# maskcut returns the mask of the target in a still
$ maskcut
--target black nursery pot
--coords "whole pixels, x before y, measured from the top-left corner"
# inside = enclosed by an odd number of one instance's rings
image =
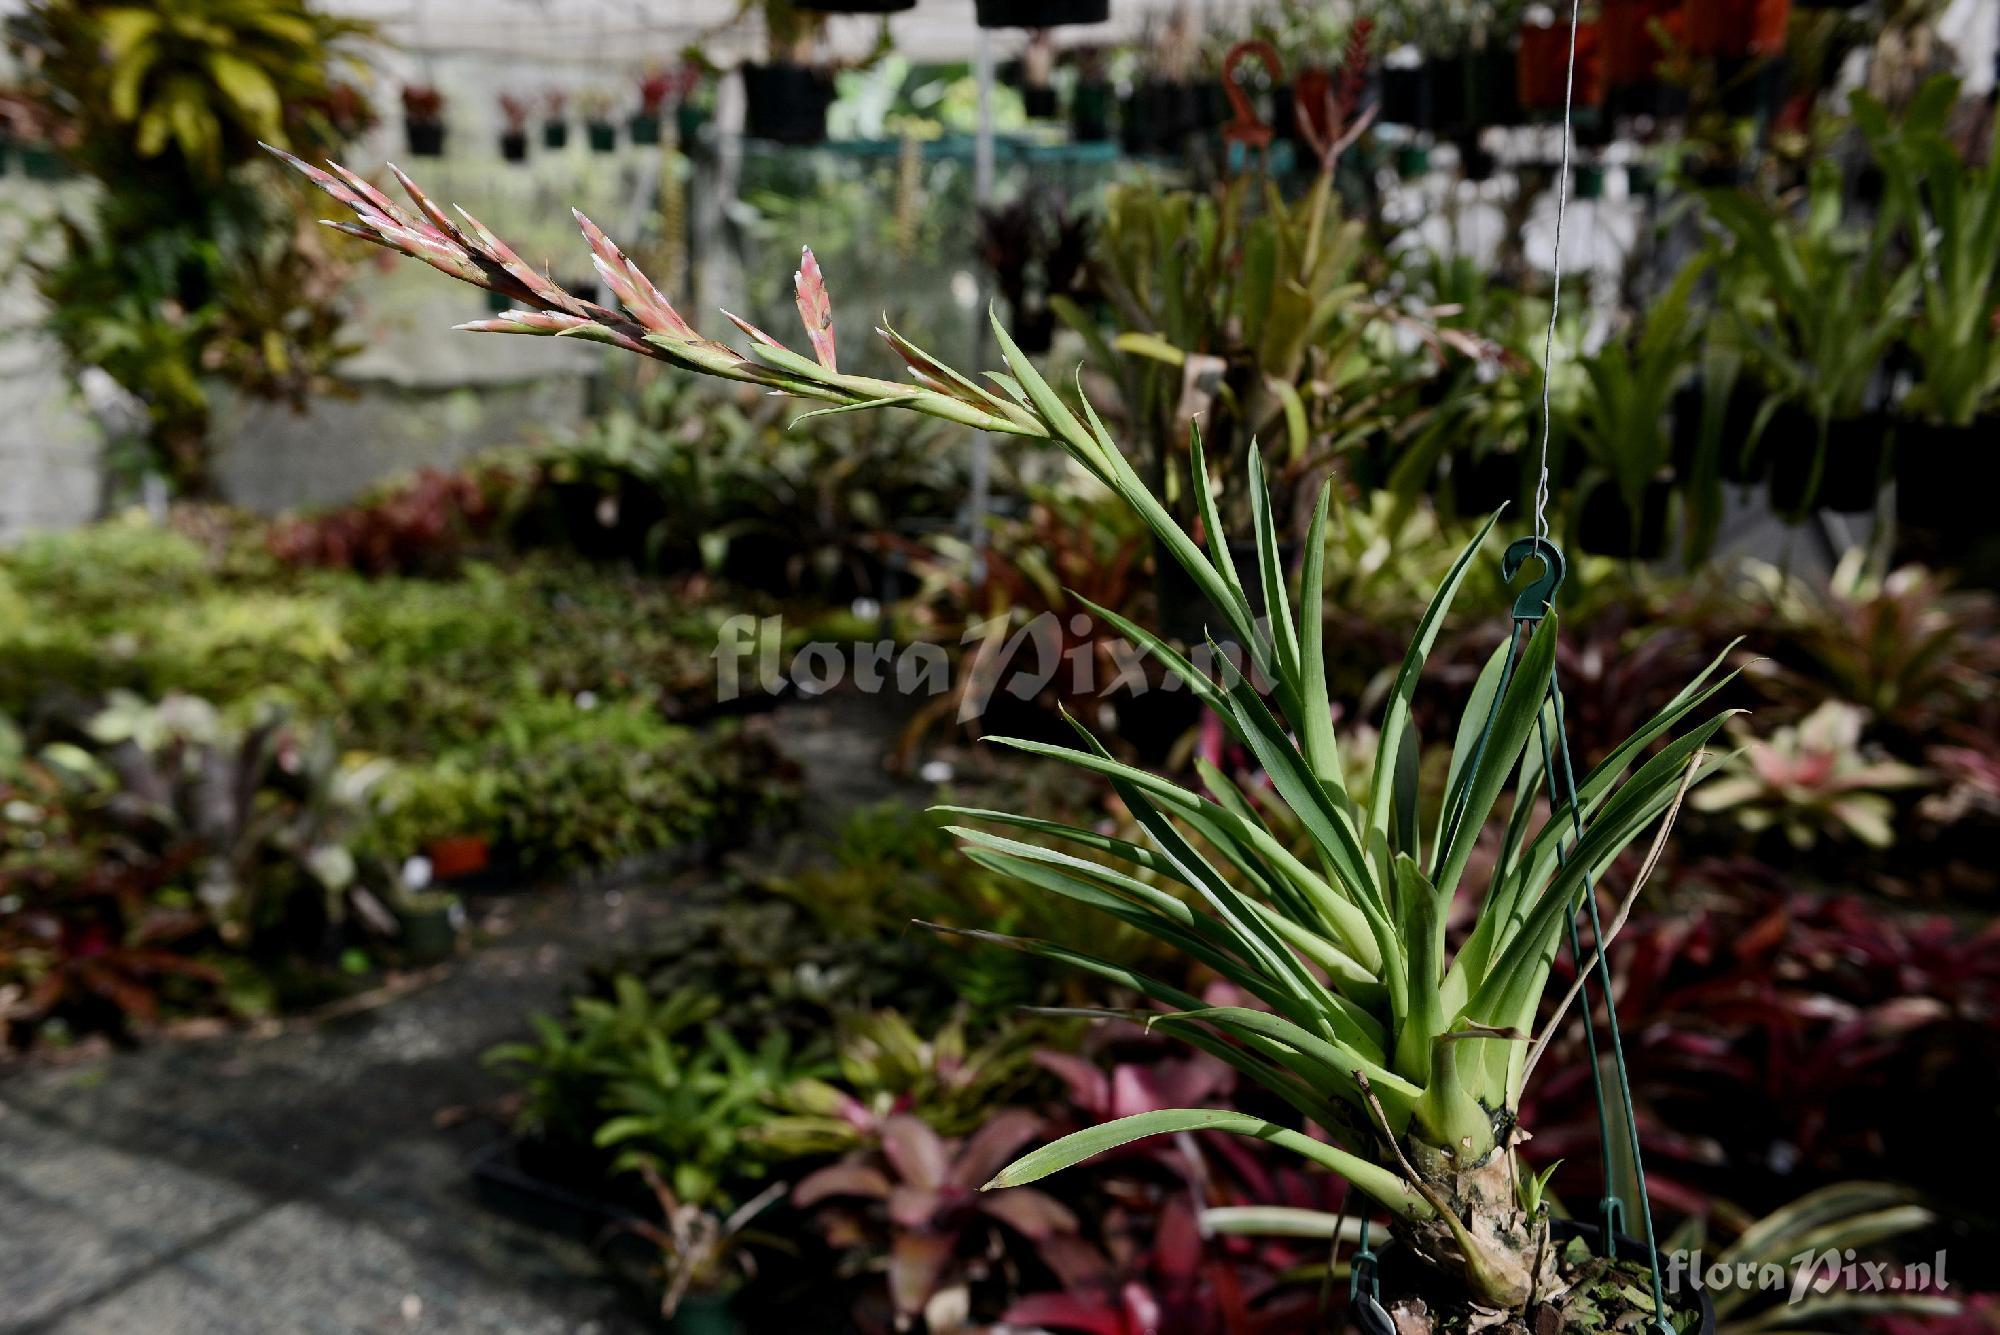
[[[1579,546],[1594,554],[1641,560],[1656,560],[1665,554],[1671,483],[1664,477],[1650,481],[1642,494],[1640,512],[1635,518],[1618,488],[1608,480],[1598,484],[1583,499],[1578,517],[1577,537]]]
[[[1014,311],[1010,335],[1021,350],[1033,356],[1048,352],[1053,344],[1055,321],[1054,311],[1045,305],[1025,304],[1027,308]]]
[[[1460,518],[1490,514],[1503,504],[1518,504],[1524,489],[1524,470],[1521,456],[1513,452],[1491,449],[1476,456],[1458,456],[1453,459],[1450,478],[1455,509]]]
[[[658,113],[640,112],[632,115],[628,122],[628,131],[631,142],[636,145],[657,146],[662,140],[662,121]]]
[[[615,151],[617,135],[616,125],[606,122],[589,122],[586,126],[586,136],[590,149],[595,153],[606,154]]]
[[[1958,550],[1993,531],[1991,500],[2000,472],[2000,416],[1986,416],[1964,426],[1908,421],[1899,428],[1895,455],[1896,511],[1899,527],[1932,536],[1944,551]]]
[[[1151,152],[1159,141],[1157,123],[1152,113],[1151,89],[1148,84],[1140,83],[1120,103],[1119,141],[1124,154],[1134,157],[1144,156]]]
[[[1491,179],[1497,165],[1496,156],[1480,139],[1476,132],[1467,132],[1457,143],[1461,174],[1465,180],[1472,182],[1483,182]]]
[[[1717,469],[1721,480],[1743,486],[1761,481],[1769,465],[1769,435],[1746,460],[1743,447],[1752,430],[1761,405],[1762,391],[1747,379],[1736,380],[1725,408]],[[1699,445],[1704,407],[1702,383],[1698,380],[1678,390],[1673,401],[1672,458],[1677,475],[1685,479],[1693,477],[1695,458]]]
[[[1509,126],[1519,123],[1522,117],[1517,88],[1517,57],[1512,47],[1504,43],[1494,43],[1473,49],[1465,58],[1465,128],[1475,131],[1490,126]]]
[[[1025,114],[1032,119],[1052,120],[1059,116],[1059,102],[1055,88],[1044,85],[1032,85],[1022,88],[1022,97]]]
[[[566,148],[569,140],[569,124],[565,121],[548,121],[543,124],[542,139],[545,149],[560,150]]]
[[[503,159],[512,163],[521,163],[527,161],[528,151],[528,139],[525,131],[506,131],[500,137],[500,148]]]
[[[406,140],[410,154],[415,157],[439,157],[443,154],[446,131],[446,125],[440,121],[413,120],[405,118]]]
[[[1828,422],[1825,459],[1816,493],[1808,493],[1817,446],[1817,425],[1810,415],[1789,407],[1772,420],[1766,451],[1770,466],[1769,496],[1774,509],[1785,515],[1799,515],[1811,507],[1842,513],[1866,513],[1874,508],[1885,459],[1888,423],[1884,415],[1870,413]]]
[[[1379,119],[1385,123],[1415,128],[1431,128],[1433,121],[1429,66],[1384,66],[1380,72]]]
[[[982,28],[1041,28],[1102,23],[1109,19],[1109,0],[975,0],[976,24]]]
[[[745,64],[741,70],[746,92],[746,132],[752,137],[789,145],[811,145],[823,142],[826,136],[826,114],[833,97],[832,77],[822,68],[783,63],[764,65]]]
[[[1432,57],[1429,61],[1425,73],[1431,97],[1430,122],[1434,128],[1444,131],[1461,129],[1468,124],[1468,90],[1469,78],[1467,57],[1461,55]]]

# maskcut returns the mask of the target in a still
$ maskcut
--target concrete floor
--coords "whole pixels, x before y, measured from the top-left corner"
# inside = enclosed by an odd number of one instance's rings
[[[388,1332],[603,1335],[659,1328],[633,1293],[621,1290],[589,1247],[540,1232],[485,1208],[475,1196],[470,1163],[504,1132],[490,1116],[455,1117],[454,1111],[489,1107],[507,1083],[480,1065],[481,1052],[522,1032],[529,1011],[554,1008],[582,965],[630,947],[672,910],[696,873],[511,893],[475,906],[487,939],[405,993],[357,1013],[204,1039],[156,1041],[144,1048],[60,1064],[36,1063],[0,1081],[0,1331],[10,1335],[377,1335]],[[879,702],[844,699],[781,709],[772,731],[805,768],[808,827],[830,828],[845,811],[896,792],[875,761],[892,720]]]

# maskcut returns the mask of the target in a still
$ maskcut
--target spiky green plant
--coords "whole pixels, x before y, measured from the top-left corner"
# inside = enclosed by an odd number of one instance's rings
[[[1248,649],[1251,670],[1209,679],[1176,649],[1108,607],[1092,610],[1177,672],[1259,763],[1311,846],[1301,857],[1224,775],[1204,770],[1205,795],[1118,762],[1079,724],[1079,746],[1009,743],[1103,776],[1138,819],[1146,844],[999,811],[956,810],[960,818],[1070,845],[1071,853],[962,825],[970,856],[1038,891],[1079,901],[1172,945],[1234,984],[1257,1005],[1208,1006],[1184,990],[1094,957],[1083,944],[998,938],[1003,944],[1095,973],[1156,1003],[1149,1022],[1219,1057],[1291,1105],[1327,1138],[1240,1112],[1188,1108],[1146,1113],[1071,1134],[1007,1166],[988,1187],[1018,1186],[1144,1136],[1208,1128],[1271,1141],[1339,1174],[1386,1208],[1412,1249],[1491,1308],[1517,1309],[1562,1291],[1543,1211],[1524,1208],[1515,1161],[1517,1104],[1550,965],[1588,883],[1684,793],[1722,716],[1710,717],[1648,758],[1649,748],[1714,695],[1720,658],[1574,787],[1588,832],[1569,849],[1570,807],[1537,824],[1535,794],[1557,631],[1553,615],[1495,654],[1480,677],[1453,746],[1444,816],[1419,819],[1413,696],[1448,609],[1494,522],[1465,547],[1425,611],[1390,695],[1368,790],[1348,790],[1325,683],[1321,591],[1328,495],[1317,499],[1296,604],[1283,574],[1269,492],[1253,451],[1248,479],[1265,621],[1233,565],[1199,448],[1188,472],[1209,549],[1184,532],[1134,470],[1087,401],[1067,402],[994,323],[1009,372],[972,380],[883,328],[915,375],[909,385],[839,371],[830,300],[809,250],[795,280],[811,358],[731,316],[750,339],[747,355],[699,335],[593,223],[577,218],[618,311],[577,298],[533,270],[468,214],[455,221],[400,175],[416,211],[403,210],[352,171],[295,165],[358,215],[340,228],[514,299],[522,308],[463,329],[590,338],[686,368],[829,404],[823,413],[898,407],[1001,434],[1053,441],[1134,509]],[[1478,844],[1514,775],[1517,795],[1486,852],[1494,865],[1477,888],[1466,883]],[[1447,951],[1445,918],[1459,893],[1479,896],[1474,929],[1456,952]]]

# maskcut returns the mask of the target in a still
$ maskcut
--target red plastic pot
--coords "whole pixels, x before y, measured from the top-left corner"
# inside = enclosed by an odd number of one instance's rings
[[[1687,50],[1692,57],[1731,59],[1775,54],[1784,50],[1792,0],[1685,0],[1681,16]]]
[[[486,868],[489,862],[490,849],[486,837],[477,835],[460,835],[432,841],[426,849],[434,880],[448,880],[474,874]]]
[[[1604,0],[1600,17],[1603,31],[1604,75],[1610,91],[1647,86],[1655,82],[1664,53],[1655,28],[1664,27],[1670,31],[1679,27],[1679,0]]]
[[[1517,94],[1521,108],[1528,113],[1561,111],[1568,86],[1570,35],[1568,24],[1545,27],[1523,27],[1517,51]],[[1576,82],[1574,102],[1577,107],[1596,107],[1604,103],[1605,75],[1600,24],[1593,22],[1580,25],[1576,37]]]

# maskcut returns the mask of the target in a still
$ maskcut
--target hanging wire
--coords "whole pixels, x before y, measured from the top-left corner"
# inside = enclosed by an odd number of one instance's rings
[[[1563,229],[1568,200],[1577,48],[1581,0],[1571,0],[1565,90],[1561,128],[1561,160],[1557,183],[1557,202],[1552,263],[1551,314],[1546,334],[1541,393],[1541,431],[1539,465],[1535,495],[1534,537],[1547,540],[1549,532],[1546,515],[1550,494],[1550,478],[1548,458],[1552,427],[1551,410],[1551,378],[1561,299]]]

